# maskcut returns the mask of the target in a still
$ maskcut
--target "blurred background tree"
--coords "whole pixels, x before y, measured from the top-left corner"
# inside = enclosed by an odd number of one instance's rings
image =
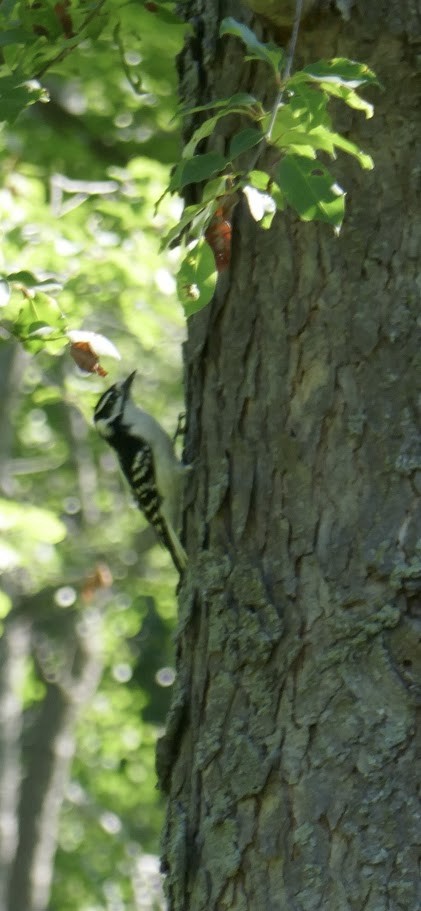
[[[172,432],[180,409],[180,349],[185,321],[176,299],[172,255],[159,254],[160,237],[179,210],[177,201],[166,202],[155,216],[154,206],[163,189],[179,143],[175,124],[175,59],[184,31],[168,5],[107,2],[8,2],[1,4],[1,64],[0,68],[2,273],[15,279],[0,284],[0,371],[2,394],[1,430],[0,569],[2,573],[0,663],[0,905],[2,911],[136,909],[161,907],[157,854],[163,807],[155,786],[154,757],[156,740],[165,718],[173,676],[171,632],[175,613],[176,572],[133,506],[114,459],[94,433],[90,423],[94,403],[109,383],[137,368],[141,400]],[[122,360],[106,362],[108,378],[81,373],[70,357],[62,328],[100,332],[116,345]],[[47,320],[58,329],[47,345],[35,328]]]

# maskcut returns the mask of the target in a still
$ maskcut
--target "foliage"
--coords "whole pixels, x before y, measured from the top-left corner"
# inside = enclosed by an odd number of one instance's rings
[[[344,217],[345,194],[319,156],[320,151],[334,160],[338,149],[355,157],[363,169],[373,168],[372,159],[355,144],[335,131],[327,109],[330,97],[338,98],[351,107],[364,112],[367,117],[372,116],[372,106],[357,93],[357,88],[374,84],[377,80],[367,66],[344,58],[321,60],[290,75],[285,67],[285,51],[273,44],[260,42],[254,33],[243,24],[228,16],[221,24],[220,36],[234,36],[246,46],[245,61],[258,61],[269,68],[277,97],[271,110],[265,109],[259,99],[250,94],[238,94],[182,111],[183,116],[202,115],[206,117],[194,131],[171,178],[168,190],[181,192],[191,184],[204,183],[201,202],[187,208],[179,227],[169,233],[166,242],[171,244],[182,231],[188,248],[181,272],[182,301],[187,315],[204,306],[210,299],[217,275],[216,269],[201,282],[203,247],[201,240],[209,229],[214,230],[218,212],[233,208],[233,194],[245,193],[252,216],[268,229],[276,211],[282,211],[288,203],[304,221],[317,220],[329,223],[338,233]],[[234,114],[251,123],[249,127],[239,129],[231,138],[226,154],[209,150],[197,152],[198,146],[217,132],[221,119]],[[213,248],[218,272],[229,263],[229,251],[222,257],[224,241],[216,236]]]
[[[155,743],[166,714],[171,678],[175,575],[170,559],[160,547],[154,547],[123,483],[114,460],[90,427],[93,404],[115,376],[139,370],[135,396],[173,432],[180,407],[180,345],[183,334],[182,312],[175,302],[174,255],[159,253],[159,239],[179,210],[179,203],[168,200],[154,217],[154,206],[167,180],[167,163],[174,158],[178,134],[170,122],[175,106],[175,57],[184,32],[168,4],[159,4],[153,14],[137,3],[74,1],[68,9],[73,37],[68,37],[69,21],[57,17],[56,3],[2,2],[1,7],[0,113],[4,122],[0,135],[2,248],[0,266],[0,364],[3,404],[1,423],[0,571],[4,588],[0,598],[0,629],[7,638],[8,622],[24,610],[33,644],[20,689],[26,736],[21,745],[23,763],[28,763],[46,692],[45,681],[66,688],[78,629],[95,621],[103,679],[78,727],[76,754],[61,820],[52,907],[66,909],[110,908],[113,894],[121,894],[122,907],[133,911],[139,864],[146,852],[157,853],[163,812],[154,774]],[[81,372],[67,354],[82,341],[97,349],[109,378]],[[105,566],[109,585],[97,580],[99,566]]]
[[[51,0],[43,5],[9,1],[0,7],[2,62],[0,66],[0,119],[10,124],[36,101],[49,102],[55,144],[49,148],[48,137],[51,133],[40,118],[37,143],[31,148],[29,168],[17,180],[14,153],[24,154],[28,136],[21,116],[13,134],[3,132],[3,163],[5,172],[6,216],[28,194],[36,210],[48,186],[32,196],[38,174],[50,164],[69,160],[68,145],[79,138],[77,152],[66,168],[66,176],[49,169],[51,204],[57,218],[67,215],[65,231],[78,231],[86,214],[86,202],[90,199],[103,224],[102,247],[111,247],[124,216],[126,242],[134,243],[147,175],[136,160],[142,143],[157,161],[173,158],[174,130],[169,123],[175,104],[174,56],[184,32],[169,3],[155,4],[152,15],[145,6],[130,2],[123,6],[115,0],[99,0],[95,3],[56,4]],[[74,308],[69,306],[70,320],[65,312],[63,301],[70,301],[84,291],[82,275],[77,277],[71,269],[57,268],[57,262],[27,257],[25,263],[21,258],[9,274],[4,266],[0,292],[4,328],[33,353],[44,350],[57,355],[69,344],[68,332],[79,328]],[[80,154],[80,137],[72,135],[77,110],[82,112],[84,154]],[[108,180],[94,180],[105,171],[100,158],[109,158]],[[29,208],[21,214],[21,221],[33,216]],[[69,212],[83,205],[83,214]],[[57,295],[65,286],[65,293],[58,302]],[[65,253],[61,265],[72,259]],[[159,220],[155,220],[155,234],[159,228]],[[162,26],[166,28],[163,46]]]
[[[184,192],[190,185],[202,186],[201,201],[186,208],[181,222],[164,238],[161,249],[182,239],[188,245],[176,287],[187,316],[205,306],[212,297],[218,273],[229,263],[230,234],[227,227],[240,192],[245,194],[253,217],[268,229],[275,213],[290,205],[303,220],[322,220],[339,231],[344,217],[345,193],[320,157],[320,152],[334,159],[338,150],[354,156],[363,169],[374,167],[370,156],[334,130],[328,110],[329,98],[339,98],[347,105],[372,117],[372,106],[357,93],[358,88],[375,84],[376,78],[366,65],[345,59],[322,60],[293,73],[283,48],[259,41],[249,28],[229,16],[221,22],[220,37],[234,37],[245,46],[245,61],[256,61],[269,68],[276,97],[270,110],[251,94],[240,93],[180,112],[183,117],[201,116],[172,173],[168,189],[171,193]],[[114,118],[122,123],[126,142],[140,134],[135,125],[141,109],[143,130],[153,88],[159,97],[158,122],[165,107],[168,120],[171,106],[165,106],[165,95],[174,103],[171,90],[162,86],[169,60],[160,53],[157,68],[157,52],[164,26],[167,41],[180,40],[181,27],[170,2],[140,6],[129,3],[123,7],[112,0],[99,0],[86,10],[85,3],[54,4],[52,0],[43,6],[9,2],[2,7],[0,22],[4,27],[2,42],[4,59],[0,77],[5,89],[0,98],[0,116],[12,123],[23,109],[37,101],[48,102],[48,90],[37,81],[46,73],[53,76],[51,95],[57,98],[74,79],[75,102],[91,106],[90,129],[109,124],[113,101],[119,101],[121,72],[126,76],[125,113]],[[31,274],[26,284],[22,277],[4,274],[0,297],[6,297],[11,283],[12,297],[7,328],[33,352],[45,346],[54,354],[66,345],[66,332],[72,328],[52,299],[41,308],[44,315],[39,318],[42,288],[39,277]],[[211,142],[222,118],[235,115],[241,120],[241,127],[232,137],[225,155],[208,147],[203,151],[196,151],[204,141]],[[125,193],[122,177],[115,169],[107,193],[112,210],[116,193]],[[105,78],[104,65],[111,53],[118,80]],[[93,78],[89,68],[93,52],[103,81]],[[37,298],[18,308],[15,291]],[[215,254],[214,268],[204,245],[204,237]],[[95,187],[86,187],[76,192],[95,194]],[[102,371],[94,355],[91,369]],[[128,196],[136,193],[132,185]]]

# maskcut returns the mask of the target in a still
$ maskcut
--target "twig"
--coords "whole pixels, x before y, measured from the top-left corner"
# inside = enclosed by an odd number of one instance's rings
[[[79,42],[70,47],[66,47],[59,52],[55,57],[45,63],[43,67],[34,75],[34,78],[38,80],[43,76],[48,69],[56,63],[60,62],[64,59],[78,46]],[[99,0],[96,7],[88,13],[80,28],[79,32],[83,32],[86,27],[95,17],[108,0]],[[85,36],[81,35],[80,42],[83,40]]]
[[[248,170],[251,171],[255,168],[266,146],[266,143],[270,141],[278,110],[282,102],[285,90],[285,81],[290,77],[296,47],[302,11],[302,0],[296,0],[293,26],[284,69],[282,77],[279,74],[279,87],[274,104],[272,109],[270,121],[267,129],[255,151],[254,156],[250,161]]]
[[[121,29],[120,24],[117,24],[114,29],[113,33],[113,37],[117,45],[120,56],[120,61],[130,86],[138,96],[146,94],[142,88],[142,83],[140,78],[133,76],[127,63],[126,64],[124,46],[121,39]]]
[[[283,74],[281,82],[281,86],[278,91],[272,111],[270,122],[265,137],[269,142],[273,130],[278,110],[282,102],[285,90],[285,84],[291,73],[292,66],[298,37],[298,34],[302,11],[302,0],[296,0],[293,27]]]

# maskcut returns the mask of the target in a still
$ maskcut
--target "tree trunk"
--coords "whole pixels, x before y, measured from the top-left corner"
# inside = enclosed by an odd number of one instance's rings
[[[347,22],[337,10],[323,11],[302,24],[295,67],[326,57],[348,56],[373,67],[384,88],[370,95],[376,106],[374,119],[338,108],[334,124],[373,156],[376,170],[362,173],[351,161],[333,163],[335,175],[348,192],[345,224],[338,239],[326,225],[301,224],[289,213],[277,217],[269,233],[257,227],[242,204],[236,210],[231,271],[220,280],[212,306],[190,319],[185,355],[188,415],[187,455],[195,467],[186,512],[189,569],[181,588],[176,692],[166,734],[159,745],[158,770],[169,797],[164,853],[169,911],[411,911],[420,902],[416,844],[421,840],[415,757],[416,701],[420,680],[421,509],[421,447],[418,429],[420,348],[417,272],[420,238],[416,196],[419,177],[419,103],[414,92],[415,38],[421,19],[419,3],[379,4],[373,1],[354,4]],[[196,105],[238,91],[261,91],[269,72],[243,62],[243,50],[235,40],[217,41],[217,10],[240,17],[262,34],[262,22],[236,4],[197,3],[190,3],[194,34],[181,61],[182,94]]]

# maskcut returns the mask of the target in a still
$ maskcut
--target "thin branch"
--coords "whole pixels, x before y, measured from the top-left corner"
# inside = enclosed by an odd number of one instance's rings
[[[266,144],[270,141],[278,110],[283,100],[285,89],[285,81],[290,77],[296,47],[302,11],[302,0],[296,0],[293,26],[284,69],[282,76],[279,76],[279,89],[272,109],[270,121],[266,133],[262,136],[262,140],[256,148],[254,155],[249,163],[249,171],[254,169],[266,148]]]
[[[117,24],[113,32],[113,37],[117,46],[120,56],[120,61],[129,84],[135,93],[139,96],[146,95],[142,88],[142,83],[140,78],[133,75],[125,59],[125,51],[121,36],[121,29],[120,24]]]
[[[277,94],[273,108],[270,122],[266,134],[266,140],[270,140],[278,110],[282,102],[285,90],[285,84],[291,73],[294,56],[295,53],[302,11],[302,0],[296,0],[293,27],[284,69],[281,82],[281,86]]]
[[[87,14],[83,22],[79,31],[80,35],[80,42],[68,47],[66,47],[59,52],[55,57],[45,63],[43,67],[34,75],[35,79],[39,80],[50,67],[66,58],[74,49],[81,42],[86,39],[83,32],[86,27],[96,16],[108,0],[98,0],[97,6]]]

